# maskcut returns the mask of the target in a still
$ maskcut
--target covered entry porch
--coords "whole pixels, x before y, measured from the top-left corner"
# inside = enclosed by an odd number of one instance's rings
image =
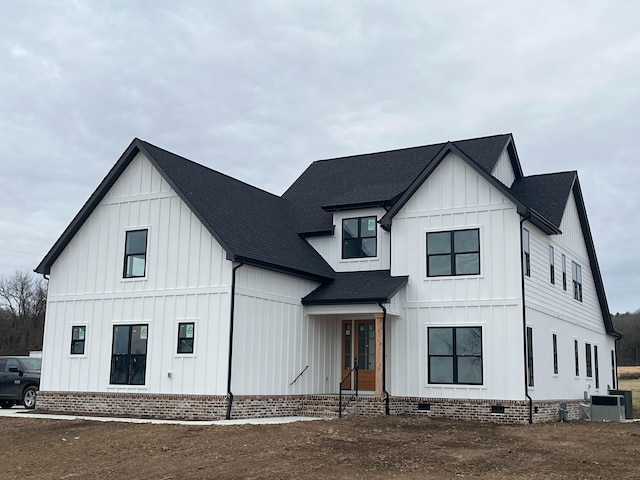
[[[340,367],[335,379],[336,389],[361,392],[371,394],[380,399],[385,395],[385,350],[386,322],[391,318],[400,316],[400,296],[408,277],[392,277],[388,270],[360,272],[339,272],[332,283],[321,286],[302,299],[307,315],[326,321],[336,322],[340,328],[340,335],[334,341],[339,342],[341,348],[335,349],[340,356],[339,363]]]

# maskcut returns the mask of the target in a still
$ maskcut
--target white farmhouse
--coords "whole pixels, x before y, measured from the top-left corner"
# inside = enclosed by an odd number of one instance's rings
[[[576,171],[524,177],[512,136],[508,134],[314,162],[280,198],[135,138],[37,268],[49,281],[39,408],[80,413],[111,413],[150,417],[208,419],[349,413],[361,415],[414,414],[517,423],[556,420],[562,403],[574,418],[584,394],[605,394],[616,385],[616,341]]]

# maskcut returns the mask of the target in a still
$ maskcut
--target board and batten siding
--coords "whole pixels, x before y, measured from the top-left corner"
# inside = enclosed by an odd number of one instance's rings
[[[390,391],[391,395],[448,398],[472,398],[520,400],[524,398],[522,315],[520,267],[519,216],[513,204],[463,160],[454,154],[449,154],[392,220],[392,275],[410,275],[410,281],[405,289],[402,318],[390,323]],[[483,385],[477,386],[428,384],[428,366],[427,331],[428,326],[482,326],[483,370]],[[426,277],[426,232],[447,231],[477,227],[480,235],[480,275],[453,277]]]
[[[42,390],[53,391],[132,392],[202,394],[226,394],[231,273],[232,264],[226,258],[223,249],[145,157],[138,153],[52,266],[50,276],[43,353]],[[113,326],[125,324],[148,324],[146,384],[142,386],[109,385]],[[125,231],[133,229],[148,229],[146,277],[139,279],[123,279]],[[195,353],[190,355],[177,354],[177,328],[180,321],[195,322]],[[73,325],[86,325],[85,355],[70,355],[71,331]]]
[[[309,237],[305,238],[336,272],[384,270],[390,269],[390,235],[377,224],[377,255],[374,257],[342,259],[342,223],[343,219],[373,216],[379,221],[386,213],[384,209],[378,208],[351,210],[334,213],[333,217],[335,230],[334,235],[330,236]]]
[[[606,333],[584,238],[573,193],[570,193],[560,227],[562,235],[547,235],[529,222],[525,222],[524,226],[530,233],[530,254],[531,275],[525,278],[525,299],[527,322],[534,330],[534,361],[542,363],[542,368],[535,371],[535,384],[531,394],[533,398],[549,398],[550,393],[563,394],[562,398],[582,398],[584,391],[595,393],[595,377],[586,378],[585,355],[585,342],[598,346],[600,383],[599,394],[605,394],[607,384],[611,385],[610,351],[615,348],[615,339]],[[580,264],[582,272],[582,302],[573,298],[572,262]],[[559,375],[553,375],[552,333],[557,333],[559,356]],[[579,342],[580,375],[576,377],[574,366],[574,339]],[[551,283],[549,251],[551,245],[554,249],[555,284]],[[566,255],[567,289],[563,290],[562,277],[562,254]]]
[[[305,314],[301,299],[317,287],[319,283],[250,266],[242,266],[237,271],[234,335],[232,391],[236,395],[277,395],[334,393],[337,385],[336,376],[340,359],[340,323]],[[297,376],[304,371],[302,375],[296,380]]]
[[[502,182],[506,186],[510,188],[515,180],[515,176],[513,168],[509,154],[506,148],[502,153],[492,172],[492,176]]]

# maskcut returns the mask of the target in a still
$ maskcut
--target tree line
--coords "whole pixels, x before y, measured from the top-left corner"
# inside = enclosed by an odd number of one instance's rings
[[[612,316],[614,326],[615,330],[622,334],[622,338],[618,341],[617,350],[617,354],[618,364],[623,366],[630,365],[640,365],[640,310],[632,313],[618,313]]]
[[[28,355],[30,351],[38,351],[42,349],[47,291],[47,285],[44,279],[34,274],[22,271],[18,271],[10,277],[0,277],[0,355]]]

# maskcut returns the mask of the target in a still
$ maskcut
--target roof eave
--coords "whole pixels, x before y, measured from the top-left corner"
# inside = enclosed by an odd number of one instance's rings
[[[328,283],[335,279],[335,273],[331,274],[329,271],[325,274],[315,273],[301,270],[272,263],[241,255],[235,255],[229,259],[235,262],[240,262],[268,270],[295,276],[322,283]],[[328,268],[330,268],[327,263]]]

